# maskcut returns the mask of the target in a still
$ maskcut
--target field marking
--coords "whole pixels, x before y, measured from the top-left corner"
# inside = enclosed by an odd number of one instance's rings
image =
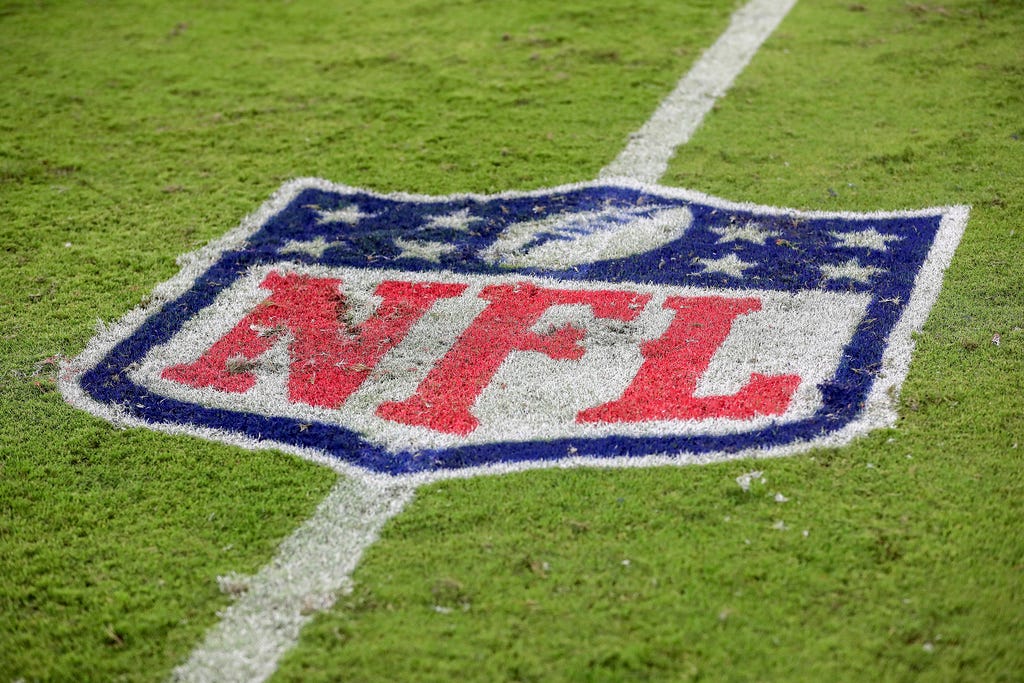
[[[795,4],[797,0],[752,0],[733,14],[728,28],[681,79],[671,94],[663,100],[650,119],[636,132],[630,136],[630,142],[617,158],[600,171],[599,179],[607,179],[624,177],[654,184],[663,176],[676,149],[688,141],[716,102],[726,92],[760,47]]]
[[[383,526],[413,498],[417,482],[383,478],[351,478],[343,474],[313,515],[281,543],[274,558],[255,575],[237,601],[221,613],[221,618],[185,663],[174,670],[171,680],[194,682],[264,681],[276,671],[278,659],[297,642],[301,629],[318,612],[331,608],[338,592],[350,586],[350,577],[364,551],[374,542]],[[628,178],[654,184],[663,174],[676,148],[688,141],[716,100],[725,93],[762,44],[795,4],[797,0],[752,0],[734,13],[726,31],[686,74],[618,157],[600,172],[599,179]],[[244,585],[244,579],[228,578],[234,585]]]
[[[221,613],[221,621],[208,632],[202,645],[193,651],[188,661],[174,670],[171,680],[193,682],[219,681],[224,683],[265,680],[276,670],[278,659],[295,644],[302,628],[317,612],[327,610],[334,604],[337,594],[349,587],[351,574],[364,552],[375,540],[386,521],[397,514],[413,496],[415,485],[402,480],[383,477],[363,480],[342,476],[311,517],[280,545],[273,560],[252,577],[218,577],[222,585],[241,592],[240,598]]]

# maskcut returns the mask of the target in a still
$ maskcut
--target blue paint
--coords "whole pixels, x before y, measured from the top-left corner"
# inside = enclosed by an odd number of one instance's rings
[[[596,186],[522,197],[464,198],[412,202],[355,191],[345,193],[306,189],[250,237],[244,250],[228,251],[179,298],[166,304],[79,380],[82,387],[96,402],[121,406],[127,414],[151,424],[189,424],[243,434],[251,438],[316,449],[342,461],[379,473],[398,474],[527,461],[553,461],[570,455],[597,459],[677,452],[722,453],[808,441],[839,430],[859,415],[879,370],[888,337],[907,305],[918,273],[936,237],[942,214],[908,217],[811,218],[728,209],[622,187]],[[146,356],[153,347],[171,339],[185,321],[209,305],[251,267],[285,260],[348,268],[384,268],[420,272],[442,269],[462,273],[507,275],[517,273],[560,279],[796,292],[806,290],[869,293],[872,298],[834,376],[820,386],[825,404],[808,420],[735,434],[658,437],[609,437],[479,445],[396,454],[369,443],[351,430],[325,424],[300,425],[298,420],[206,407],[161,396],[129,381],[126,369]],[[652,251],[629,258],[597,262],[562,271],[498,267],[479,257],[511,223],[534,220],[566,211],[593,211],[610,206],[627,208],[688,206],[695,220],[683,237]],[[395,238],[454,244],[455,249],[435,263],[401,256]],[[745,241],[722,242],[713,230],[753,220],[776,235],[761,245]],[[882,270],[867,283],[824,279],[819,268],[824,264],[840,265],[850,260]],[[869,230],[896,236],[885,251],[839,246],[832,234]],[[722,273],[704,273],[698,259],[718,259],[731,253],[758,266],[746,270],[742,279]],[[370,215],[354,225],[317,223],[317,209],[330,210],[353,205]],[[280,252],[291,240],[309,240],[318,236],[340,244],[325,251],[322,257]],[[481,219],[462,230],[427,226],[429,217],[464,210]],[[537,243],[553,237],[540,235]]]

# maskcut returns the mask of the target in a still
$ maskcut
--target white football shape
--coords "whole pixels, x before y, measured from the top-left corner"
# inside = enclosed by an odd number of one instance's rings
[[[487,262],[509,268],[533,268],[549,270],[561,270],[584,264],[629,257],[651,251],[681,237],[693,222],[692,212],[686,207],[673,206],[651,213],[650,206],[626,209],[612,208],[589,212],[565,213],[534,221],[521,222],[509,226],[492,245],[482,251],[481,256]],[[543,235],[555,235],[546,241],[534,244]]]

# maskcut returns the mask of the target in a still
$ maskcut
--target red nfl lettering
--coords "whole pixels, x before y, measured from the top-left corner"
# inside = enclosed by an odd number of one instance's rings
[[[272,291],[271,295],[193,363],[173,366],[163,371],[163,378],[193,387],[212,387],[220,391],[239,393],[247,391],[257,382],[254,374],[245,370],[245,363],[265,353],[288,331],[294,336],[289,349],[291,362],[288,387],[290,400],[320,407],[337,408],[360,386],[383,355],[403,339],[410,328],[438,299],[459,296],[467,285],[383,281],[374,292],[384,300],[371,317],[355,331],[344,327],[341,320],[346,309],[345,297],[340,291],[341,279],[319,278],[293,273],[282,275],[273,270],[262,282],[261,287]],[[241,360],[234,367],[230,367],[231,360]]]
[[[321,408],[339,408],[360,387],[383,356],[404,340],[412,326],[440,299],[463,296],[468,284],[383,280],[373,291],[383,301],[366,321],[357,327],[346,325],[350,307],[341,289],[343,279],[270,271],[259,286],[272,292],[195,361],[163,369],[162,378],[195,388],[210,387],[225,393],[245,393],[258,382],[252,364],[289,333],[288,401]],[[440,433],[467,436],[480,426],[472,408],[512,351],[538,352],[556,360],[580,360],[586,331],[570,324],[542,333],[533,330],[545,312],[555,305],[586,305],[597,318],[634,321],[649,303],[652,294],[624,290],[556,289],[520,282],[483,286],[477,297],[489,302],[458,337],[407,399],[380,403],[375,412],[378,417],[400,424],[423,427]],[[759,298],[697,297],[668,296],[661,307],[676,313],[661,338],[640,343],[643,363],[619,399],[578,412],[577,424],[628,423],[662,420],[745,419],[759,415],[784,414],[801,379],[798,375],[768,376],[754,372],[739,392],[728,396],[696,396],[698,383],[738,317],[761,310]]]

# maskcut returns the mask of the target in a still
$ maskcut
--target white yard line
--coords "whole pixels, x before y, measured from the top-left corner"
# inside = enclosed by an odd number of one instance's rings
[[[376,478],[355,479],[343,475],[311,518],[282,543],[272,561],[252,577],[227,577],[224,583],[241,594],[237,601],[221,613],[221,621],[207,633],[205,640],[174,673],[171,680],[197,682],[265,681],[275,671],[279,658],[297,642],[301,629],[316,613],[332,606],[338,592],[344,591],[363,552],[375,541],[383,525],[412,499],[416,484],[398,479]],[[707,50],[630,142],[620,155],[600,172],[600,178],[624,177],[654,184],[663,174],[677,147],[688,141],[716,100],[721,97],[797,0],[752,0],[734,14],[725,33]]]
[[[675,89],[660,105],[653,115],[637,132],[633,133],[627,146],[614,161],[601,170],[598,178],[605,179],[624,177],[647,183],[656,183],[666,171],[668,164],[676,149],[690,139],[714,104],[729,88],[767,38],[795,4],[797,0],[752,0],[732,16],[729,27],[680,80]]]
[[[375,540],[386,521],[397,514],[413,496],[415,484],[403,480],[382,478],[359,480],[342,476],[311,518],[281,543],[273,560],[252,577],[221,577],[223,587],[241,592],[239,599],[221,613],[221,621],[207,633],[205,640],[172,675],[173,681],[238,683],[265,680],[275,671],[279,658],[296,643],[302,628],[315,614],[332,606],[339,592],[344,592],[350,585],[350,576],[364,552]]]

